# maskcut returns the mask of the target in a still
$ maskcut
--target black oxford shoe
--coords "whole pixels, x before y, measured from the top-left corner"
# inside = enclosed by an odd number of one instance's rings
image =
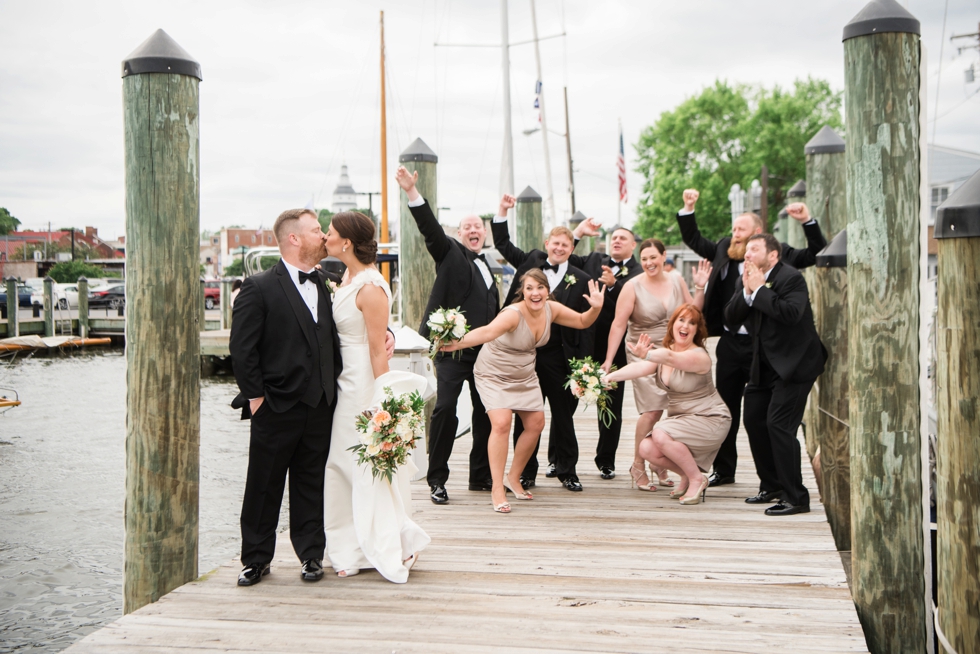
[[[240,586],[249,586],[257,584],[261,581],[264,576],[269,574],[271,570],[270,564],[266,563],[264,564],[253,564],[244,567],[239,576],[237,584]]]
[[[776,502],[780,500],[781,495],[781,491],[760,491],[758,495],[751,497],[745,499],[745,502],[751,504],[762,504]]]
[[[489,492],[492,491],[493,482],[489,479],[485,480],[479,481],[470,481],[468,488],[469,491]]]
[[[520,482],[524,490],[531,488],[536,486],[536,482],[533,478],[529,478],[522,475],[520,478]]]
[[[599,468],[601,478],[605,480],[610,480],[616,477],[615,471],[609,467],[604,466]]]
[[[735,480],[734,476],[721,476],[716,472],[709,475],[709,487],[713,487],[725,485],[730,484],[734,484]]]
[[[435,504],[447,504],[449,500],[445,486],[441,484],[435,484],[430,486],[430,499]]]
[[[576,492],[580,492],[584,489],[580,482],[576,479],[569,478],[562,481],[562,486],[566,489],[570,491]]]
[[[809,505],[793,505],[781,500],[779,503],[765,510],[765,514],[771,516],[781,516],[792,515],[802,513],[808,513],[810,509]]]
[[[546,478],[553,478],[557,476],[556,468],[555,464],[549,464],[546,469],[546,473],[545,474]]]
[[[324,573],[321,559],[309,559],[305,561],[304,560],[301,571],[301,578],[305,581],[318,581],[323,577]]]

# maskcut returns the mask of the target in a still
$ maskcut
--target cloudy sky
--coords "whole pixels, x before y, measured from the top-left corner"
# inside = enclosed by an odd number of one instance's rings
[[[390,84],[388,94],[388,170],[393,175],[399,152],[419,136],[439,155],[439,202],[444,222],[494,210],[498,201],[503,119],[500,48],[437,47],[433,44],[499,44],[500,4],[473,0],[283,1],[172,0],[166,3],[34,1],[0,0],[0,202],[29,228],[94,225],[110,239],[125,232],[120,60],[161,27],[201,63],[201,224],[209,230],[233,224],[270,226],[281,209],[314,203],[327,208],[343,162],[357,191],[380,190],[378,33],[379,11],[384,10]],[[828,79],[835,88],[843,88],[842,27],[863,7],[865,0],[692,0],[684,2],[657,0],[536,0],[539,37],[566,34],[540,43],[549,128],[564,133],[562,87],[568,87],[578,209],[615,222],[617,121],[622,120],[629,168],[635,166],[632,146],[644,126],[715,80],[786,86],[806,75]],[[937,116],[935,143],[980,152],[979,82],[966,84],[963,70],[980,59],[977,49],[958,54],[948,36],[976,31],[980,17],[978,0],[949,0],[943,40],[944,0],[909,0],[901,2],[922,21],[922,38],[928,54],[929,116]],[[547,194],[542,138],[521,134],[538,123],[533,105],[536,74],[533,45],[516,45],[510,51],[516,186]],[[565,139],[553,134],[549,143],[555,205],[560,219],[569,212]],[[511,43],[531,39],[530,0],[509,0]],[[623,222],[631,223],[642,181],[631,169]],[[394,181],[389,184],[391,217],[398,216]]]

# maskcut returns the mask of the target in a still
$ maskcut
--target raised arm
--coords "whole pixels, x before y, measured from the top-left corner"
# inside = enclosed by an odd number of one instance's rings
[[[513,331],[518,326],[520,318],[515,310],[502,310],[492,322],[485,326],[473,330],[464,335],[462,339],[447,344],[440,347],[440,351],[449,352],[477,346],[496,339],[505,333]]]
[[[499,251],[506,261],[516,268],[523,264],[529,255],[516,246],[510,239],[508,223],[506,219],[509,211],[516,203],[514,196],[506,194],[502,198],[498,210],[498,214],[491,223],[491,230],[495,248]]]
[[[703,309],[706,284],[710,276],[712,269],[711,265],[707,260],[703,259],[699,261],[698,268],[693,272],[692,277],[695,287],[695,294],[691,294],[685,280],[681,276],[681,283],[683,295],[685,303],[691,303],[699,309]]]
[[[677,214],[676,219],[680,228],[683,242],[701,257],[710,260],[714,259],[717,249],[717,243],[704,237],[697,226],[695,214],[695,206],[700,193],[694,189],[686,189],[683,193],[684,208]]]
[[[647,335],[642,334],[635,345],[627,344],[627,346],[636,357],[657,365],[665,365],[675,369],[701,374],[710,372],[712,365],[710,356],[703,347],[694,347],[679,352],[664,348],[651,349],[651,341]]]
[[[572,253],[568,260],[569,264],[582,270],[594,278],[598,279],[602,273],[601,268],[601,262],[602,254],[598,252],[593,252],[588,255],[584,256]],[[593,218],[588,218],[580,223],[573,232],[574,241],[573,248],[577,245],[580,239],[584,236],[598,236],[601,223]],[[609,286],[609,282],[604,282]]]
[[[607,352],[602,367],[608,371],[612,364],[621,342],[626,333],[629,318],[633,311],[635,300],[635,290],[632,283],[627,283],[622,287],[617,303],[615,317],[609,331]]]
[[[605,287],[598,284],[593,280],[589,280],[588,285],[589,294],[584,295],[590,306],[589,310],[583,313],[577,312],[555,301],[549,301],[552,311],[552,321],[559,325],[575,329],[586,329],[592,325],[598,317],[603,304]]]
[[[828,244],[816,220],[812,221],[807,206],[803,203],[792,203],[787,208],[787,214],[802,224],[807,243],[807,248],[803,249],[794,248],[786,244],[782,244],[782,253],[781,260],[795,268],[800,269],[814,265],[816,261],[816,255]]]
[[[416,188],[418,172],[410,173],[402,165],[396,172],[396,181],[405,192],[409,202],[409,208],[420,232],[424,237],[427,250],[437,263],[442,261],[450,251],[452,246],[452,239],[446,235],[427,202],[421,197]],[[416,206],[410,206],[419,201],[423,202]]]
[[[658,364],[647,361],[641,361],[628,364],[622,368],[611,372],[606,375],[606,380],[612,382],[620,382],[632,379],[648,376],[656,372]]]

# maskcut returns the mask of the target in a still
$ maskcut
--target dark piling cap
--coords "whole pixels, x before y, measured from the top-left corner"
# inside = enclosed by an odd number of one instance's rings
[[[827,153],[841,153],[845,151],[846,147],[845,142],[829,125],[825,125],[811,140],[806,143],[804,150],[805,155]]]
[[[787,193],[787,197],[795,198],[806,197],[806,184],[804,180],[798,180],[789,190]]]
[[[588,218],[581,211],[577,211],[571,218],[569,222],[576,225],[580,224]]]
[[[920,22],[895,0],[871,0],[844,28],[842,41],[861,36],[889,32],[911,33],[921,36]]]
[[[54,283],[55,280],[49,275],[48,276],[47,274],[43,280],[45,283],[50,281],[50,282]]]
[[[789,217],[788,211],[785,209],[783,209],[778,213],[777,218],[780,220],[787,220]]]
[[[166,73],[186,75],[202,80],[201,65],[178,44],[163,29],[158,29],[129,55],[122,61],[122,77],[139,74],[150,73]]]
[[[948,198],[937,210],[934,231],[934,237],[938,239],[980,237],[980,170],[951,194]]]
[[[532,187],[528,186],[516,197],[517,203],[530,202],[542,202],[542,198]]]
[[[423,162],[438,163],[438,157],[421,138],[417,138],[399,155],[399,163],[414,162]]]
[[[832,267],[841,268],[846,267],[847,261],[847,246],[846,229],[839,232],[824,249],[817,253],[816,258],[816,267]]]

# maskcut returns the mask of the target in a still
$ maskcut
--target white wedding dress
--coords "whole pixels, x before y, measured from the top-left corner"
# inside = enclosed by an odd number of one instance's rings
[[[343,364],[325,478],[325,522],[327,555],[335,571],[373,568],[391,582],[406,583],[410,572],[403,562],[421,550],[430,542],[430,538],[412,519],[410,480],[417,470],[411,455],[389,483],[385,478],[373,478],[369,465],[358,466],[356,455],[347,449],[360,443],[355,426],[356,415],[378,405],[385,386],[391,387],[395,395],[425,388],[425,378],[411,373],[392,371],[375,380],[371,364],[364,318],[355,301],[358,292],[366,283],[383,287],[391,307],[391,292],[382,275],[375,269],[369,268],[356,275],[347,286],[340,286],[333,294],[333,315],[340,341]]]

